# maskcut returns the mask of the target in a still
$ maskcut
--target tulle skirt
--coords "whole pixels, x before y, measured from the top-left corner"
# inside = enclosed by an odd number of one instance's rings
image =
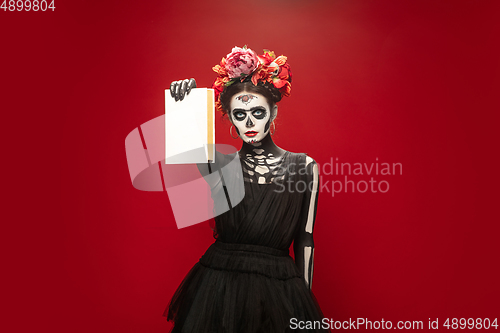
[[[324,332],[327,330],[302,330],[290,328],[292,321],[321,321],[323,316],[313,295],[306,286],[298,269],[288,252],[268,247],[245,244],[231,244],[215,241],[189,272],[177,290],[164,314],[168,320],[174,321],[172,332],[195,333],[208,332],[219,333],[250,333],[319,332]]]

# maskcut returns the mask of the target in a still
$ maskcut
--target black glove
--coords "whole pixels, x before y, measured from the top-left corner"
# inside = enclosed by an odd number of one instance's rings
[[[182,80],[177,81],[173,81],[170,86],[170,89],[171,95],[175,100],[176,101],[181,101],[184,99],[185,95],[189,94],[192,88],[196,88],[196,82],[194,78]]]

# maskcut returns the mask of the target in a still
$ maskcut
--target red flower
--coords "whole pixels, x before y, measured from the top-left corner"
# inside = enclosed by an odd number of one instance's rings
[[[286,63],[282,66],[280,66],[280,70],[278,74],[278,77],[281,79],[286,79],[290,82],[292,82],[292,74],[290,66],[288,63]]]
[[[291,90],[291,83],[287,81],[284,87],[281,89],[280,90],[283,96],[287,97],[290,96]]]
[[[274,60],[275,59],[271,57],[270,53],[264,53],[263,55],[259,56],[259,60],[260,60],[262,64],[267,66],[271,64]]]
[[[226,86],[234,82],[239,79],[243,82],[248,76],[251,76],[251,81],[255,86],[260,82],[266,82],[271,83],[280,91],[283,96],[289,96],[291,91],[291,84],[292,74],[290,66],[287,62],[287,57],[282,55],[277,58],[273,51],[265,50],[263,55],[257,56],[255,52],[245,46],[244,48],[234,47],[227,57],[222,59],[220,63],[212,68],[218,75],[212,86],[214,90],[216,102],[215,103],[217,110],[224,112],[220,101],[220,95]]]
[[[282,55],[280,56],[273,61],[279,66],[283,66],[286,63],[287,59],[287,57]]]

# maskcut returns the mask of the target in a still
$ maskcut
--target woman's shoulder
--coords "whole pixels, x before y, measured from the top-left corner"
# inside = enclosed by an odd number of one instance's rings
[[[294,170],[299,172],[299,174],[306,175],[307,178],[313,178],[311,179],[317,178],[318,172],[318,167],[316,161],[306,153],[298,153],[287,151],[290,157],[289,162],[290,164],[294,165]]]
[[[305,163],[306,166],[310,164],[315,165],[316,165],[316,161],[306,153],[299,153],[288,151],[285,152],[291,155],[289,156],[291,156],[297,159],[302,160],[302,163]]]

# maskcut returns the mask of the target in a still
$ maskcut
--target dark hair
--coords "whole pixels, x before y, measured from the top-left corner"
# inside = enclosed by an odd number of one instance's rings
[[[266,98],[269,103],[270,110],[272,110],[276,103],[277,103],[281,100],[282,96],[279,90],[271,83],[263,82],[259,82],[256,87],[251,81],[246,81],[242,82],[238,81],[224,88],[220,95],[220,101],[225,115],[230,111],[230,107],[231,97],[240,92],[245,91],[261,94]]]

